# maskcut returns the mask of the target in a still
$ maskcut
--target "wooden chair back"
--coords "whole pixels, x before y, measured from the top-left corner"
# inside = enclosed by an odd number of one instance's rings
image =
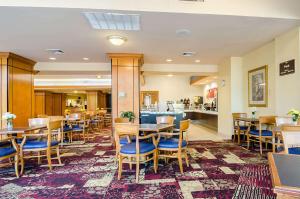
[[[284,146],[284,150],[287,155],[289,152],[288,148],[300,147],[300,126],[298,125],[294,125],[292,126],[283,126],[282,129],[282,134]]]
[[[127,123],[116,123],[115,126],[114,131],[115,129],[115,135],[116,149],[118,153],[120,150],[120,138],[126,136],[135,136],[136,138],[137,155],[139,152],[139,140],[138,142],[139,136],[139,124]]]
[[[259,122],[260,124],[275,125],[276,123],[276,116],[260,116],[259,118]]]
[[[186,134],[188,129],[189,129],[190,124],[190,120],[182,120],[184,121],[180,121],[180,125],[179,140],[179,147],[180,149],[182,145],[183,135],[184,131]],[[188,140],[187,137],[187,133],[186,135],[186,140]]]
[[[232,113],[233,122],[233,126],[236,127],[240,126],[240,123],[242,122],[240,122],[235,119],[242,118],[247,118],[247,113]],[[245,121],[244,124],[246,123]]]
[[[53,132],[56,132],[57,134],[57,141],[61,141],[62,137],[62,131],[63,125],[62,120],[55,120],[53,121],[49,120],[49,122],[47,126],[48,132],[48,143],[49,141],[51,145],[52,136]]]
[[[43,126],[47,126],[49,122],[49,118],[32,118],[28,120],[29,127]]]
[[[114,121],[116,123],[129,123],[129,121],[130,123],[129,118],[115,118]]]
[[[159,124],[166,124],[173,125],[174,123],[174,117],[170,116],[159,116],[157,117],[156,118],[156,123]]]

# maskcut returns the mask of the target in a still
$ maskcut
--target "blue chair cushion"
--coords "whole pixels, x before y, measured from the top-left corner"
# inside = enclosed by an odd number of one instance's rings
[[[128,144],[129,143],[127,138],[122,138],[121,137],[120,142],[121,145]],[[134,142],[137,140],[134,138],[130,140],[132,141],[130,142]]]
[[[240,130],[244,130],[242,131],[248,130],[248,126],[240,126]]]
[[[178,148],[179,144],[179,139],[175,138],[171,138],[169,139],[164,139],[160,140],[158,144],[158,148]],[[182,140],[182,147],[186,147],[187,146],[187,142],[184,140]]]
[[[69,126],[64,126],[63,131],[65,132],[72,131],[72,128]]]
[[[78,125],[73,125],[72,128],[73,131],[82,131],[83,129],[83,127]]]
[[[0,148],[0,157],[4,157],[5,156],[10,155],[16,152],[14,148],[10,147],[11,148]]]
[[[8,141],[3,141],[1,142],[0,143],[0,147],[4,147],[9,146],[12,144]]]
[[[289,154],[300,155],[300,147],[297,147],[293,148],[289,148],[288,150]]]
[[[47,142],[45,141],[29,141],[25,143],[23,147],[23,149],[30,149],[43,148],[47,148]],[[58,143],[57,141],[52,141],[51,144],[51,146],[55,146],[59,144]]]
[[[17,140],[16,138],[16,143],[19,144],[21,144],[23,140],[23,138],[18,138]],[[27,141],[35,141],[38,139],[36,138],[31,137],[30,139],[30,137],[25,140]]]
[[[121,148],[120,152],[124,154],[136,154],[136,143],[134,142],[132,143],[126,144],[122,146],[121,147]],[[144,142],[140,142],[139,144],[140,150],[140,154],[142,154],[153,151],[155,148],[155,146],[151,143]]]
[[[272,136],[273,135],[272,131],[266,130],[262,130],[262,136]],[[259,136],[259,130],[251,130],[250,132],[250,136],[251,135]]]

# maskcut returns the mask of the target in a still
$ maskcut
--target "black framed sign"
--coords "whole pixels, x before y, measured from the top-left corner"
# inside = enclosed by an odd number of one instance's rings
[[[290,74],[295,73],[295,59],[287,61],[286,62],[280,63],[280,76],[282,76]]]

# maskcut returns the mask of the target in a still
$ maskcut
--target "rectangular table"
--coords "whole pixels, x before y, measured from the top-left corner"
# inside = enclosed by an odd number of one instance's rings
[[[0,131],[0,135],[4,135],[19,134],[23,134],[28,132],[38,130],[45,129],[48,127],[46,126],[36,126],[32,127],[18,127],[14,128],[11,130],[5,129],[1,129]]]
[[[300,198],[300,156],[296,155],[269,153],[268,155],[268,159],[274,188],[274,192],[277,193],[277,198],[280,199],[291,199]]]
[[[248,118],[243,117],[239,118],[234,119],[238,121],[246,122],[254,124],[259,123],[259,119],[255,118]]]

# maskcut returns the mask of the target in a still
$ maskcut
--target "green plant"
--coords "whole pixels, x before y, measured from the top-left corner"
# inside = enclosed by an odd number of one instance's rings
[[[300,115],[300,111],[299,111],[295,109],[291,109],[288,113],[288,115],[291,115],[293,119],[294,122],[297,122],[299,119]]]
[[[135,116],[133,112],[131,111],[124,111],[122,112],[121,113],[121,117],[124,118],[128,118],[131,123],[135,118]]]

